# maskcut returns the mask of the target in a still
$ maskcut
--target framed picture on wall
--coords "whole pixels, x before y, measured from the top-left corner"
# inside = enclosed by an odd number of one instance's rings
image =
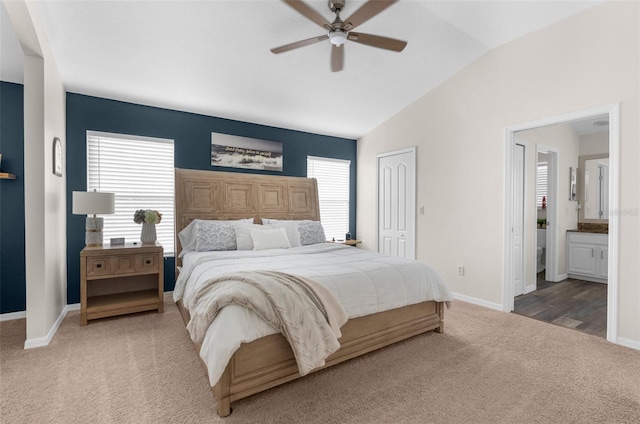
[[[569,200],[573,201],[577,200],[576,184],[577,176],[577,168],[571,167],[569,169],[570,177],[569,179],[570,183]]]
[[[53,141],[53,174],[60,177],[62,176],[62,147],[60,139],[56,136]]]
[[[211,142],[211,166],[218,166],[283,172],[283,154],[282,143],[218,133],[212,133]]]

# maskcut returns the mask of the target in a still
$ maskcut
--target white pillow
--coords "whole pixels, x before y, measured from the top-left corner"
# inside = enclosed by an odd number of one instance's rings
[[[243,223],[234,223],[235,234],[236,240],[237,250],[253,250],[254,248],[253,240],[251,234],[251,230],[261,231],[271,229],[273,229],[273,227],[269,225],[263,225]]]
[[[320,221],[302,220],[282,220],[263,218],[262,219],[263,224],[269,224],[274,225],[278,223],[285,223],[289,222],[297,224],[297,229],[300,235],[300,242],[302,246],[326,242],[326,237],[322,225]]]
[[[273,228],[284,228],[286,232],[291,247],[297,247],[301,246],[300,235],[298,228],[298,224],[293,221],[281,221],[267,225]]]
[[[253,240],[254,250],[279,249],[286,249],[291,247],[287,237],[286,230],[283,228],[274,228],[276,229],[258,230],[254,229],[250,230],[251,236]]]
[[[191,221],[183,230],[182,229],[178,235],[181,246],[181,251],[178,258],[181,258],[188,252],[196,250],[196,243],[195,228],[196,224],[195,221]]]

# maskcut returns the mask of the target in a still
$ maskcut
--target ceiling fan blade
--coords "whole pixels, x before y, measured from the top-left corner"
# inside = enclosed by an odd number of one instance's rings
[[[337,72],[343,70],[344,64],[344,44],[340,46],[332,45],[331,58],[331,72]]]
[[[370,0],[357,10],[348,18],[344,20],[343,29],[348,31],[364,23],[396,2],[398,0]]]
[[[367,45],[380,48],[399,52],[403,50],[407,44],[407,42],[399,40],[386,37],[362,33],[349,32],[348,37],[347,35],[348,40]]]
[[[307,18],[320,26],[329,30],[334,30],[333,26],[321,15],[316,11],[305,3],[299,0],[282,0],[287,4],[301,14]]]
[[[298,48],[313,44],[322,41],[326,40],[330,37],[327,35],[319,36],[299,41],[271,49],[271,52],[276,54],[292,50]]]

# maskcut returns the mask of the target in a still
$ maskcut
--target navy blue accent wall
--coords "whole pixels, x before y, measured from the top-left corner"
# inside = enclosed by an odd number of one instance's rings
[[[308,155],[351,160],[351,190],[350,231],[355,235],[356,163],[357,140],[332,137],[195,114],[151,107],[71,93],[67,93],[67,147],[66,151],[67,195],[68,303],[79,303],[79,253],[84,246],[84,216],[72,215],[72,191],[86,191],[86,134],[87,130],[163,138],[174,140],[175,166],[181,168],[224,171],[229,172],[253,172],[231,168],[210,166],[211,133],[216,132],[279,142],[283,143],[283,172],[263,171],[252,171],[258,173],[291,176],[306,176],[306,159]],[[174,258],[165,258],[165,290],[174,290]]]
[[[15,180],[0,180],[0,313],[6,313],[24,311],[26,307],[25,245],[24,188],[24,136],[23,85],[4,82],[0,82],[0,152],[2,156],[0,167],[3,172],[7,172],[17,175]]]

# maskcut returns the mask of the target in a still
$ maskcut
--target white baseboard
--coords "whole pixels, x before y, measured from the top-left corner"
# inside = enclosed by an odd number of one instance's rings
[[[26,311],[19,311],[17,312],[0,314],[0,322],[26,318]],[[80,310],[80,303],[75,303],[77,304],[71,304],[66,306],[67,311],[71,311]]]
[[[24,349],[28,349],[47,346],[50,342],[56,333],[63,321],[72,306],[76,310],[75,305],[66,305],[63,309],[47,335],[47,336],[39,338],[29,339],[25,340]]]
[[[568,274],[566,272],[565,274],[561,274],[557,276],[557,282],[560,282],[565,280],[569,278]]]
[[[26,318],[26,311],[17,311],[19,312],[6,313],[0,314],[0,322],[21,319]]]
[[[460,294],[455,292],[452,292],[454,299],[460,300],[469,303],[500,311],[503,311],[502,305],[484,300],[465,295]]]
[[[640,350],[640,341],[619,337],[618,338],[618,344],[623,346],[637,350]]]
[[[527,294],[537,290],[537,284],[533,284],[525,287],[524,294]]]
[[[67,308],[67,311],[71,311],[80,310],[80,303],[75,303],[77,304],[68,304],[66,308]]]

